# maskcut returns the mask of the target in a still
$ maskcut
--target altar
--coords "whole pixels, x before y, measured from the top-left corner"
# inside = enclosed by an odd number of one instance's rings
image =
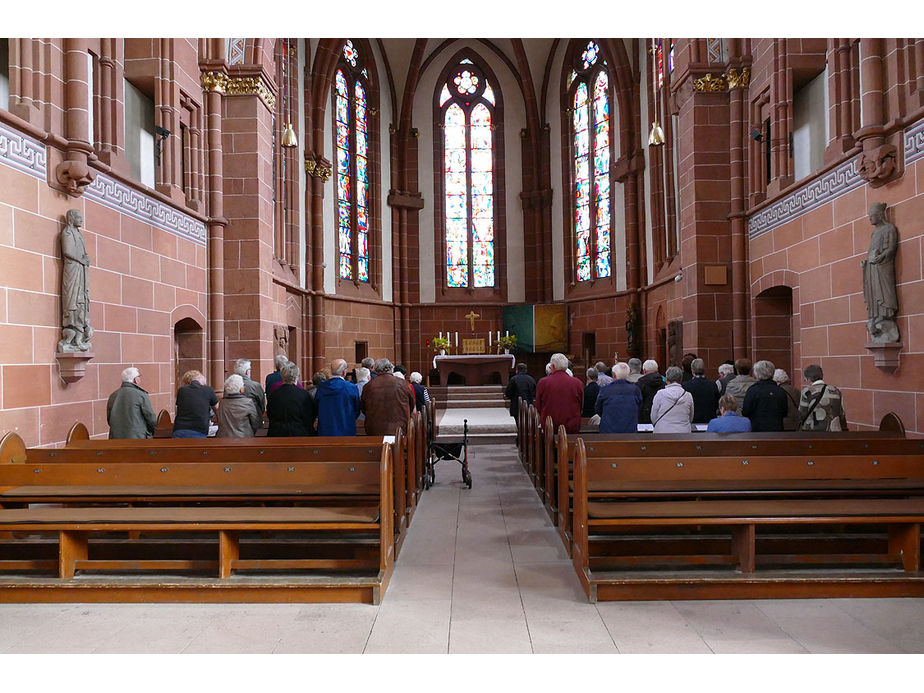
[[[447,384],[450,373],[454,372],[465,379],[466,385],[482,385],[487,383],[489,376],[495,373],[500,374],[501,385],[506,385],[509,379],[510,372],[515,366],[516,362],[513,354],[485,354],[483,355],[436,355],[433,360],[433,367],[439,370],[441,383]]]

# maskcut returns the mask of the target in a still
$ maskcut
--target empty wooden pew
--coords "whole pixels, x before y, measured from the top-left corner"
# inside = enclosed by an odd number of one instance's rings
[[[574,496],[572,560],[589,599],[758,598],[842,596],[919,596],[924,594],[924,575],[920,575],[920,524],[924,517],[924,441],[891,437],[835,437],[825,433],[801,442],[785,435],[773,440],[666,441],[577,439],[574,444]]]

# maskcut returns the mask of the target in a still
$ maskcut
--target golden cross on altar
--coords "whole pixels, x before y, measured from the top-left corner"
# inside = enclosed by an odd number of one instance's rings
[[[470,320],[471,324],[471,328],[473,332],[474,330],[474,323],[475,319],[480,317],[480,315],[476,314],[473,309],[468,315],[464,316],[466,319]]]

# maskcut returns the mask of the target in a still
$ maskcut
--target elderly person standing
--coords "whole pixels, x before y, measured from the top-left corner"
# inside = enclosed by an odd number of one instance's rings
[[[810,385],[801,392],[799,411],[801,424],[800,430],[830,431],[844,431],[848,430],[841,391],[837,387],[827,384],[823,379],[823,370],[820,365],[812,364],[804,369],[804,381]]]
[[[798,429],[799,419],[799,407],[800,393],[792,384],[786,371],[782,369],[776,368],[773,375],[773,380],[787,394],[787,413],[783,420],[783,431],[793,431]]]
[[[331,364],[331,377],[318,383],[315,398],[318,410],[318,436],[356,436],[356,421],[359,415],[359,405],[360,399],[358,387],[344,378],[347,368],[347,362],[343,359],[336,359]]]
[[[584,388],[583,401],[583,406],[581,414],[582,418],[591,418],[595,413],[595,407],[598,395],[604,385],[599,382],[600,378],[599,371],[595,368],[588,368],[586,371],[587,382]],[[607,384],[611,383],[613,379],[609,378]]]
[[[411,411],[416,407],[415,395],[406,381],[395,377],[393,370],[394,366],[386,357],[375,362],[376,377],[364,386],[360,401],[360,409],[365,415],[365,435],[384,436],[395,436],[399,428],[407,432]]]
[[[635,384],[642,376],[641,369],[642,371],[642,362],[640,359],[633,357],[628,360],[627,364],[629,368],[629,374],[626,378],[627,382]]]
[[[315,435],[314,426],[316,415],[316,405],[314,399],[302,388],[296,386],[300,373],[297,364],[289,362],[282,367],[282,384],[271,392],[267,401],[267,417],[269,421],[268,437],[305,436]]]
[[[266,402],[263,388],[255,381],[251,378],[252,368],[252,364],[250,360],[245,358],[241,358],[236,361],[235,366],[234,373],[241,376],[243,382],[244,394],[251,398],[254,404],[255,409],[261,418],[261,425]]]
[[[715,382],[720,397],[725,394],[725,392],[728,382],[735,377],[734,368],[734,364],[730,362],[726,362],[718,366],[718,378]]]
[[[642,402],[640,410],[639,419],[639,423],[652,423],[652,419],[651,410],[654,397],[658,391],[664,388],[664,380],[659,372],[659,365],[654,359],[647,359],[642,366],[643,371],[643,375],[636,381],[636,385],[640,388],[642,395]]]
[[[714,382],[705,377],[705,364],[703,359],[697,358],[692,360],[690,366],[693,377],[682,383],[683,388],[692,394],[694,403],[694,411],[693,424],[708,424],[711,419],[715,417],[718,406],[719,394]]]
[[[771,361],[761,360],[754,364],[753,372],[758,381],[748,388],[741,411],[742,415],[750,419],[752,431],[757,432],[771,432],[783,430],[783,420],[787,412],[787,399],[786,394],[773,380],[775,366]]]
[[[638,414],[642,399],[641,392],[636,385],[628,381],[630,370],[626,363],[619,362],[614,365],[613,370],[614,381],[609,385],[601,389],[595,404],[595,412],[601,416],[599,433],[636,433],[638,424]]]
[[[666,384],[665,388],[655,393],[652,403],[651,418],[655,433],[690,433],[694,410],[693,396],[682,387],[683,369],[677,366],[670,366],[665,374]]]
[[[197,370],[191,370],[185,373],[182,380],[184,384],[177,392],[176,401],[176,412],[172,434],[172,438],[203,438],[208,436],[212,407],[218,406],[218,397],[212,388],[206,384],[205,377]]]
[[[725,393],[733,395],[738,403],[738,413],[742,415],[742,409],[746,393],[749,388],[757,382],[757,379],[750,375],[752,364],[751,360],[746,358],[740,358],[735,361],[735,372],[737,375],[727,383]]]
[[[286,354],[277,354],[274,358],[274,371],[266,376],[264,389],[265,395],[269,394],[274,384],[282,381],[281,369],[288,361]]]
[[[597,383],[601,389],[613,382],[613,377],[607,374],[608,369],[603,361],[598,361],[594,367],[597,373]]]
[[[429,392],[422,382],[423,378],[421,373],[414,371],[409,376],[408,381],[415,395],[415,404],[417,411],[423,411],[430,400]]]
[[[107,422],[110,428],[109,439],[135,439],[152,438],[155,429],[157,418],[153,410],[148,393],[138,385],[141,378],[140,371],[134,367],[128,367],[121,372],[122,386],[111,394],[107,403]]]
[[[579,433],[584,389],[580,380],[568,375],[569,361],[563,353],[554,353],[550,359],[549,368],[550,374],[538,381],[535,405],[539,415],[541,425],[545,425],[546,418],[551,417],[554,431],[557,431],[560,425],[564,425],[568,433]]]
[[[240,374],[231,374],[224,383],[224,395],[218,408],[216,416],[217,429],[216,438],[244,438],[253,437],[258,429],[262,426],[262,415],[258,415],[253,399],[246,394],[245,382]]]
[[[371,373],[369,368],[362,366],[355,369],[356,387],[357,385],[358,395],[361,397],[364,386],[371,380]],[[362,421],[365,419],[365,413],[360,412],[357,420]]]

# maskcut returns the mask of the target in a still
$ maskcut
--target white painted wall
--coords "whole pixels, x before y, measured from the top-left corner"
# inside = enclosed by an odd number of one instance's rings
[[[126,157],[128,161],[132,178],[152,188],[155,186],[154,164],[154,102],[126,79],[124,85],[125,105],[124,112]]]
[[[645,225],[644,229],[646,254],[647,283],[652,283],[654,276],[653,255],[653,239],[651,219],[651,188],[650,173],[651,169],[648,139],[648,135],[651,123],[647,98],[643,96],[640,100],[640,116],[641,130],[639,134],[640,143],[645,159],[645,171],[643,175],[645,208]],[[648,53],[648,41],[639,41],[639,63],[641,67],[641,84],[645,85],[649,84],[652,78],[651,69],[651,57]],[[647,93],[647,89],[642,90]]]
[[[5,38],[0,38],[0,109],[9,110],[9,39]]]
[[[298,189],[301,193],[298,218],[298,246],[299,285],[303,288],[307,288],[307,252],[305,194],[307,183],[307,175],[303,165],[306,142],[308,135],[305,131],[304,76],[308,46],[305,39],[297,39],[298,72],[297,77],[297,104],[298,130],[300,134],[298,141]]]
[[[503,126],[505,160],[507,283],[507,300],[511,303],[525,302],[524,235],[523,212],[519,194],[522,190],[522,147],[520,132],[526,125],[525,110],[521,90],[517,80],[502,60],[489,48],[477,41],[467,39],[452,42],[434,57],[418,84],[412,118],[413,127],[419,130],[418,148],[420,189],[425,205],[420,214],[419,258],[421,303],[432,303],[436,302],[437,271],[437,255],[442,259],[443,250],[435,247],[435,216],[440,208],[434,199],[433,120],[437,78],[451,56],[463,48],[471,48],[494,73],[499,83],[492,86],[503,98],[504,121]],[[430,45],[439,45],[440,41],[434,38]]]

